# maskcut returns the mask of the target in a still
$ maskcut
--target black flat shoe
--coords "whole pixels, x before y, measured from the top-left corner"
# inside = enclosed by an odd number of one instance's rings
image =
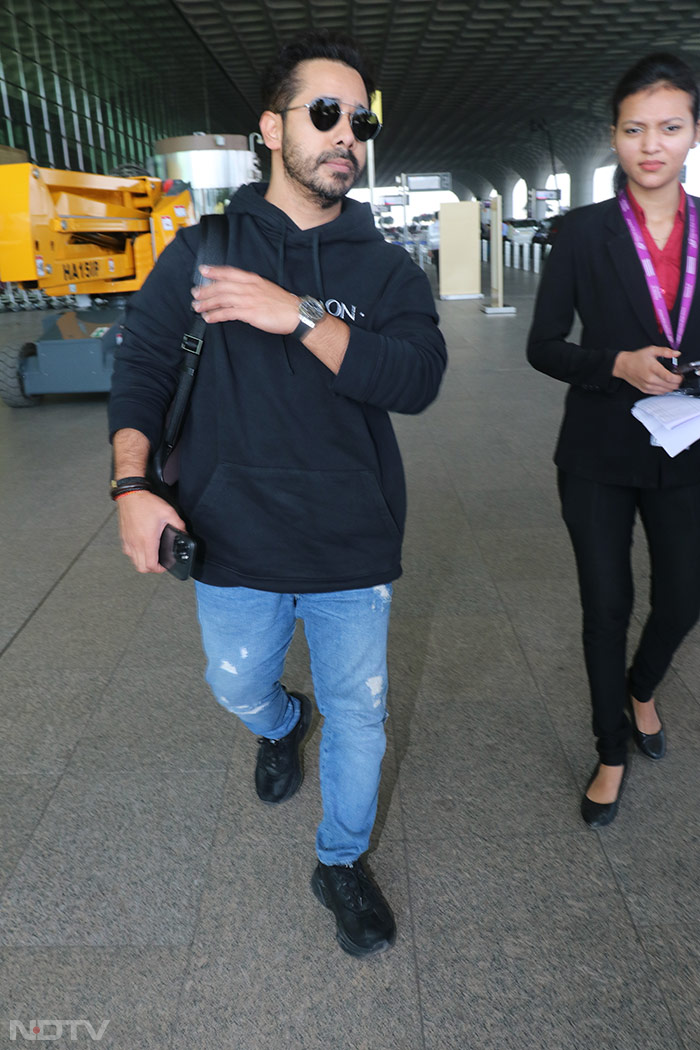
[[[628,763],[625,763],[623,775],[617,797],[613,802],[605,804],[593,802],[585,792],[581,804],[581,814],[585,822],[592,828],[601,828],[611,823],[616,818],[620,799],[622,795],[628,771]],[[586,793],[599,772],[600,762],[595,767],[586,787]]]
[[[662,725],[659,731],[653,734],[646,734],[637,729],[632,701],[630,697],[628,701],[628,706],[631,718],[633,738],[637,746],[642,753],[651,759],[658,760],[664,756],[666,751],[666,743],[664,730]]]

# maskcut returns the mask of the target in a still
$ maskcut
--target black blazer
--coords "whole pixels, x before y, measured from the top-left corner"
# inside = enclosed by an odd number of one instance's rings
[[[561,468],[591,480],[647,488],[700,482],[700,441],[674,458],[651,444],[647,429],[631,415],[631,406],[645,395],[625,381],[611,377],[617,352],[667,343],[657,321],[641,265],[616,199],[573,210],[565,217],[543,272],[527,347],[528,360],[538,370],[570,384],[554,462]],[[682,362],[700,359],[700,274],[680,349]],[[579,342],[567,341],[577,312],[582,324]],[[675,331],[683,274],[671,319]],[[700,219],[700,201],[693,199]]]

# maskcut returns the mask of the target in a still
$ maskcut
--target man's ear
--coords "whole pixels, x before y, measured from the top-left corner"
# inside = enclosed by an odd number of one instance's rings
[[[268,110],[265,110],[261,116],[259,121],[260,131],[262,135],[264,144],[271,150],[281,150],[283,121],[282,115]]]

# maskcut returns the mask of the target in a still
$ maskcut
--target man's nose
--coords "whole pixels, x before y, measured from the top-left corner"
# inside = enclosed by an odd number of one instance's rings
[[[351,122],[352,113],[341,113],[340,119],[334,129],[336,143],[343,143],[347,148],[351,148],[355,142],[355,137]]]

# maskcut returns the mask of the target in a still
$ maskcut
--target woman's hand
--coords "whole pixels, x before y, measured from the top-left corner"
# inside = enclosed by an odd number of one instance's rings
[[[674,359],[679,356],[679,351],[674,351],[668,347],[649,346],[633,351],[621,351],[616,357],[613,369],[613,376],[624,380],[645,394],[651,395],[668,393],[678,389],[682,381],[683,376],[670,371],[661,364],[659,358]]]

